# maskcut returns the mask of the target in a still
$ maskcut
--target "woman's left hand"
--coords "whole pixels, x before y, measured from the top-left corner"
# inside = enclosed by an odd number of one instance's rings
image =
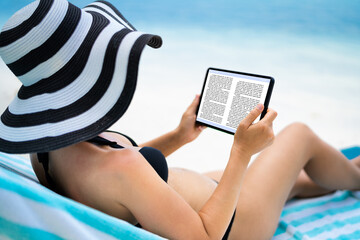
[[[197,94],[195,98],[193,101],[187,109],[182,116],[181,121],[179,125],[175,131],[176,131],[179,136],[184,142],[184,143],[188,143],[196,139],[199,135],[206,127],[203,125],[198,124],[195,122],[196,118],[196,111],[199,104],[200,97]]]

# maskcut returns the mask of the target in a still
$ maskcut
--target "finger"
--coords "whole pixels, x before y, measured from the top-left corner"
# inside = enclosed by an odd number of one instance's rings
[[[269,108],[267,112],[262,120],[263,122],[272,123],[275,119],[277,116],[277,112],[272,109]]]
[[[201,125],[197,127],[199,128],[198,129],[201,131],[202,131],[207,128],[205,125]]]
[[[247,128],[251,125],[256,118],[260,115],[264,108],[264,105],[262,104],[258,104],[246,117],[242,120],[240,124]]]
[[[199,96],[198,94],[197,94],[192,102],[188,108],[188,110],[193,111],[191,112],[195,112],[198,106],[200,97]]]

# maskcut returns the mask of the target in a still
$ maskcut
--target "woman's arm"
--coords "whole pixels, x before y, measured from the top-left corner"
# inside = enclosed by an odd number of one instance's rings
[[[176,129],[157,138],[145,143],[138,145],[142,147],[146,146],[155,148],[159,150],[163,153],[165,157],[169,155],[184,145],[196,139],[205,127],[204,126],[195,124],[196,114],[196,110],[199,103],[199,95],[196,95],[194,100],[184,113],[182,117],[181,121],[179,125]]]
[[[210,198],[199,212],[194,211],[177,193],[158,177],[156,173],[141,155],[136,158],[137,160],[126,161],[124,166],[120,166],[121,172],[126,176],[120,176],[122,181],[118,181],[121,186],[115,188],[126,192],[118,192],[116,196],[120,203],[128,208],[144,228],[150,231],[170,239],[221,239],[227,228],[235,209],[240,191],[242,179],[251,155],[255,153],[270,144],[274,137],[272,130],[272,122],[276,116],[275,111],[269,110],[264,119],[255,124],[251,124],[261,112],[263,107],[261,106],[252,111],[241,123],[234,137],[234,143],[228,164],[220,181],[216,189]],[[114,190],[114,184],[105,184],[111,185]],[[111,167],[112,171],[117,168]]]
[[[207,223],[208,229],[216,229],[216,226],[227,227],[230,221],[237,204],[241,188],[242,180],[248,164],[252,155],[260,151],[272,143],[274,139],[274,136],[272,128],[272,123],[278,114],[270,108],[262,120],[255,124],[251,123],[259,116],[263,109],[263,105],[258,105],[240,124],[234,136],[234,142],[231,151],[230,158],[219,183],[212,196],[200,211],[199,214]]]

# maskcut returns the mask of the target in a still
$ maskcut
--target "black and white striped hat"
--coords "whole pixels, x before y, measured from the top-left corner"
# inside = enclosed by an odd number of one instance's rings
[[[6,64],[23,84],[17,95],[1,117],[0,126],[0,151],[11,153],[22,153],[45,152],[60,148],[95,137],[109,127],[121,117],[127,109],[132,99],[136,87],[139,59],[143,49],[146,44],[154,48],[159,48],[163,42],[159,36],[138,32],[120,13],[116,8],[109,3],[104,1],[95,2],[81,9],[64,0],[37,0],[15,13],[4,26],[0,35],[0,55]]]

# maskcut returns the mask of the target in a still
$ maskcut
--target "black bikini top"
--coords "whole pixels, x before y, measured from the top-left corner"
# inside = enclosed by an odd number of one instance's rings
[[[154,148],[150,147],[142,147],[139,152],[149,163],[161,178],[167,183],[168,177],[168,169],[167,162],[164,155],[158,150]],[[49,156],[48,151],[44,153],[37,153],[38,160],[43,166],[48,184],[49,184],[52,190],[58,192],[55,184],[52,178],[49,174],[48,170],[49,162]],[[116,142],[110,141],[99,136],[86,141],[98,146],[109,146],[113,148],[117,148],[120,149],[125,147],[120,145]],[[138,146],[134,140],[127,136],[118,132],[114,132],[123,136],[127,138],[131,142],[133,146]],[[112,132],[114,131],[106,131],[108,132]]]

